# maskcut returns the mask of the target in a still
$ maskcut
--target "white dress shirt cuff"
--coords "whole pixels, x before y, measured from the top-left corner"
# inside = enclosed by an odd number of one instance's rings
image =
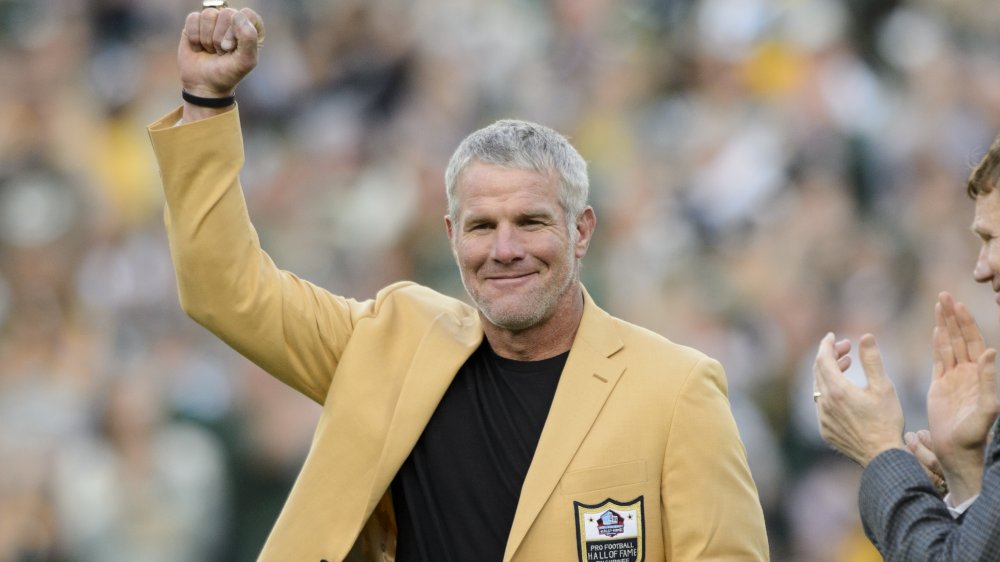
[[[952,506],[951,495],[950,493],[944,497],[944,501],[949,511],[953,517],[957,519],[960,516],[967,510],[978,497],[978,494],[968,499],[957,506]]]

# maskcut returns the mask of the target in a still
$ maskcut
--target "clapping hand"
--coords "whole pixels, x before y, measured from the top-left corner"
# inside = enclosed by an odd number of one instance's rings
[[[928,418],[931,441],[942,468],[954,501],[959,503],[978,493],[983,469],[983,456],[989,430],[1000,409],[1000,398],[997,393],[996,350],[987,348],[978,326],[966,307],[956,302],[950,294],[942,292],[935,307],[935,327],[933,335],[933,365],[932,380],[927,396]]]
[[[865,388],[858,387],[845,378],[843,373],[851,364],[848,354],[851,346],[848,340],[836,341],[832,332],[821,340],[814,367],[817,413],[822,437],[835,448],[864,467],[879,453],[890,448],[902,448],[903,413],[892,381],[886,376],[874,336],[866,334],[860,339],[859,357],[868,382]]]

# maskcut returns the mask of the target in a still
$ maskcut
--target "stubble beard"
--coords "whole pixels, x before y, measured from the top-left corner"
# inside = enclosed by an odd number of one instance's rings
[[[567,263],[571,264],[562,280],[556,285],[545,286],[524,296],[524,301],[514,308],[497,306],[494,301],[473,290],[467,281],[464,271],[460,268],[462,281],[467,293],[481,314],[492,324],[500,328],[514,332],[522,331],[535,326],[549,318],[555,311],[558,303],[576,283],[579,278],[580,261],[576,259],[573,245],[570,246],[567,256]]]

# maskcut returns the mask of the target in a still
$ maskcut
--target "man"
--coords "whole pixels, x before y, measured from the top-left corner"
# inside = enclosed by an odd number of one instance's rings
[[[369,558],[381,560],[766,560],[768,555],[762,513],[727,400],[724,373],[717,362],[608,315],[597,307],[579,283],[579,269],[597,222],[587,203],[586,164],[564,138],[543,126],[506,120],[472,134],[458,147],[445,175],[449,206],[444,226],[473,307],[412,283],[396,283],[363,302],[336,296],[276,268],[262,249],[250,224],[238,180],[243,159],[239,123],[232,96],[239,81],[255,66],[261,21],[251,10],[224,9],[189,14],[178,50],[185,105],[149,127],[166,193],[166,222],[183,309],[234,348],[324,407],[312,447],[261,556],[261,560],[342,560],[357,542]]]
[[[944,292],[935,307],[935,326],[932,339],[934,365],[927,400],[929,433],[907,434],[904,448],[902,410],[891,381],[885,375],[874,337],[867,333],[860,340],[859,357],[868,380],[867,388],[856,388],[840,374],[850,366],[850,341],[836,341],[832,333],[821,341],[815,364],[816,402],[821,434],[830,444],[864,467],[859,495],[861,516],[866,533],[887,561],[969,561],[1000,560],[1000,432],[996,428],[1000,402],[997,391],[996,350],[988,349],[970,311]],[[982,247],[973,273],[976,280],[1000,292],[1000,136],[970,176],[966,190],[975,203],[973,230],[981,239]],[[941,499],[936,486],[943,478],[948,495]]]

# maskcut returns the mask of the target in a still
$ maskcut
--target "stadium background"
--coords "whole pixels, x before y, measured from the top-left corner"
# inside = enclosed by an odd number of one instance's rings
[[[390,281],[408,278],[463,296],[443,230],[443,168],[463,135],[502,116],[542,121],[568,135],[590,164],[599,231],[584,265],[584,281],[598,302],[616,315],[708,352],[727,367],[733,406],[765,511],[774,561],[847,562],[878,559],[862,536],[855,503],[859,469],[820,442],[811,399],[811,364],[819,338],[829,330],[851,338],[874,331],[906,409],[908,430],[923,428],[933,301],[943,288],[970,304],[994,346],[1000,343],[993,293],[970,279],[978,243],[968,230],[972,209],[963,180],[1000,128],[1000,13],[988,0],[867,1],[803,0],[256,0],[268,28],[260,65],[238,91],[248,157],[244,178],[249,207],[265,247],[280,265],[341,294],[365,298]],[[162,223],[162,200],[144,126],[180,103],[174,51],[183,19],[198,3],[173,0],[0,0],[0,561],[251,560],[259,550],[309,445],[318,409],[226,348],[180,313]]]

